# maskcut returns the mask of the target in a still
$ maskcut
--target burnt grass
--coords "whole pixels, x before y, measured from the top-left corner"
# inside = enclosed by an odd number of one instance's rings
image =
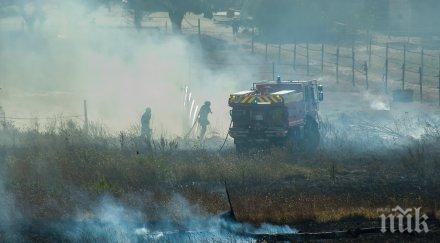
[[[335,147],[335,139],[328,145],[324,144],[313,154],[291,154],[282,150],[269,150],[245,156],[237,156],[231,148],[219,153],[195,145],[193,149],[178,149],[184,141],[163,139],[156,140],[153,147],[149,148],[134,135],[126,134],[123,142],[118,136],[111,136],[93,129],[88,136],[75,124],[68,124],[51,131],[21,131],[11,128],[2,130],[2,144],[0,151],[2,181],[9,196],[13,197],[16,211],[27,220],[56,220],[74,217],[78,210],[92,210],[103,196],[111,196],[126,205],[149,215],[149,220],[154,220],[155,213],[175,194],[180,194],[192,204],[198,204],[206,213],[217,214],[229,210],[224,183],[228,185],[235,214],[238,220],[257,224],[262,223],[289,224],[302,231],[338,230],[359,227],[379,227],[379,215],[398,205],[402,207],[422,207],[422,211],[428,214],[434,225],[438,221],[440,194],[440,137],[433,135],[381,150],[370,151],[366,149],[359,151],[353,148],[353,143],[342,143]]]

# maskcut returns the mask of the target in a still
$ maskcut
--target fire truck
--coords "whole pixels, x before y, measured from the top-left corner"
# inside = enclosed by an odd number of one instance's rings
[[[301,151],[312,152],[318,147],[320,138],[318,118],[319,102],[323,101],[324,96],[323,91],[323,86],[318,84],[317,80],[305,81],[281,81],[280,77],[275,81],[269,81],[254,83],[252,89],[230,94],[228,105],[232,108],[230,112],[232,123],[228,133],[234,140],[237,152],[242,153],[254,148],[265,148],[275,146],[287,147],[293,151]]]

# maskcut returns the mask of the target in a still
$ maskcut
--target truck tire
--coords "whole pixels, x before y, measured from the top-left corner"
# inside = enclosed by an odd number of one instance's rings
[[[236,151],[237,154],[240,155],[245,154],[249,152],[249,148],[245,143],[241,142],[237,143],[235,143]]]
[[[318,148],[320,141],[320,135],[318,122],[313,118],[311,117],[307,117],[306,119],[306,123],[304,127],[304,136],[302,140],[303,148],[306,153],[310,153],[314,152]]]

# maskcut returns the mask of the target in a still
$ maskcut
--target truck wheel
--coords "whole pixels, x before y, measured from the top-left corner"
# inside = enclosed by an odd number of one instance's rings
[[[318,147],[320,141],[320,137],[319,126],[315,119],[311,118],[312,117],[307,117],[305,127],[304,125],[304,130],[303,145],[305,152],[310,153],[315,151]]]
[[[247,147],[245,143],[236,143],[235,145],[236,149],[236,153],[240,155],[243,154],[245,154],[249,152],[249,148]]]
[[[286,141],[286,148],[292,153],[300,152],[302,150],[301,131],[299,127],[292,127],[294,128],[290,128],[289,133],[288,139]]]

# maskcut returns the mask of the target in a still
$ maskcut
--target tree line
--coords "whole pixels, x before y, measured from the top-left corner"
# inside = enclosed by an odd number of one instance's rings
[[[207,18],[211,18],[216,11],[226,11],[232,9],[240,11],[241,24],[256,28],[261,38],[280,42],[304,39],[312,41],[316,39],[348,39],[358,32],[356,30],[376,31],[393,34],[426,35],[439,34],[440,14],[440,0],[331,0],[204,0],[71,0],[84,3],[92,9],[96,9],[102,6],[106,7],[110,10],[112,5],[121,4],[133,15],[133,23],[137,28],[141,28],[143,17],[155,12],[167,12],[171,21],[174,31],[180,32],[184,17],[187,13],[202,14]],[[48,0],[2,0],[0,4],[0,16],[5,14],[5,8],[15,5],[22,10],[26,4],[31,3],[41,6]],[[34,17],[19,10],[25,21],[31,25],[42,13],[37,13]]]

